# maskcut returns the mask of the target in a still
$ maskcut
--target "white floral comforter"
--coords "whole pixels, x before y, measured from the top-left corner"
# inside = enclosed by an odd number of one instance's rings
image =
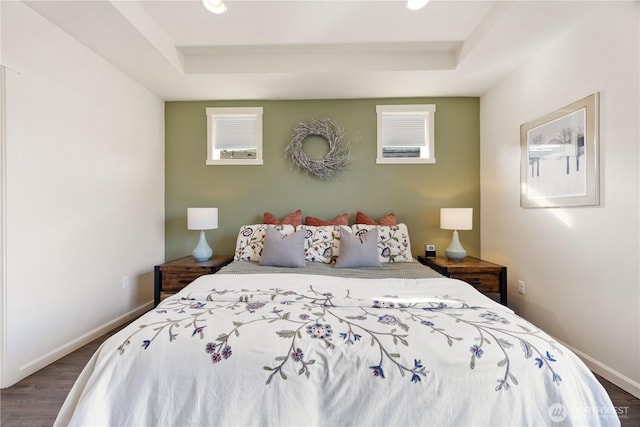
[[[571,352],[542,331],[460,281],[448,279],[383,279],[371,280],[296,274],[264,274],[230,275],[219,274],[202,277],[106,341],[91,359],[65,402],[56,425],[174,426],[287,426],[316,425],[330,426],[523,425],[620,425],[608,395],[582,362]]]

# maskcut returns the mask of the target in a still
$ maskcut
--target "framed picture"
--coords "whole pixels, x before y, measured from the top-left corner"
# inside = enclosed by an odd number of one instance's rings
[[[570,104],[536,120],[521,125],[521,208],[539,208],[599,205],[599,92],[591,95]]]

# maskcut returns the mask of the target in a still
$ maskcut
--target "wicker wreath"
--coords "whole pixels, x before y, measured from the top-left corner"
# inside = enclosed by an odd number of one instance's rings
[[[292,129],[290,142],[285,150],[291,164],[301,169],[306,173],[317,177],[323,180],[330,180],[338,173],[342,171],[350,162],[350,145],[343,143],[344,131],[343,127],[330,119],[324,120],[313,120],[307,123],[299,123],[296,127]],[[329,151],[325,157],[320,159],[310,159],[302,149],[303,141],[310,136],[320,136],[326,139],[329,145]]]

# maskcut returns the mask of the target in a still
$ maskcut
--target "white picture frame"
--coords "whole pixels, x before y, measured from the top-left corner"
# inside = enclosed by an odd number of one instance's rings
[[[599,93],[596,92],[542,117],[522,125],[520,130],[521,142],[521,208],[546,208],[576,206],[593,206],[599,203]]]

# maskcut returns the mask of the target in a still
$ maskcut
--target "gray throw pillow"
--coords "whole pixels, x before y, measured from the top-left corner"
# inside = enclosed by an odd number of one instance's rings
[[[382,267],[379,260],[377,247],[378,239],[378,233],[376,228],[372,229],[358,236],[341,228],[340,231],[340,250],[335,267],[338,268],[378,267]]]
[[[267,227],[265,234],[264,245],[261,259],[259,264],[263,266],[294,267],[305,267],[304,244],[305,230],[301,230],[287,236],[283,236],[279,231],[272,227]]]

